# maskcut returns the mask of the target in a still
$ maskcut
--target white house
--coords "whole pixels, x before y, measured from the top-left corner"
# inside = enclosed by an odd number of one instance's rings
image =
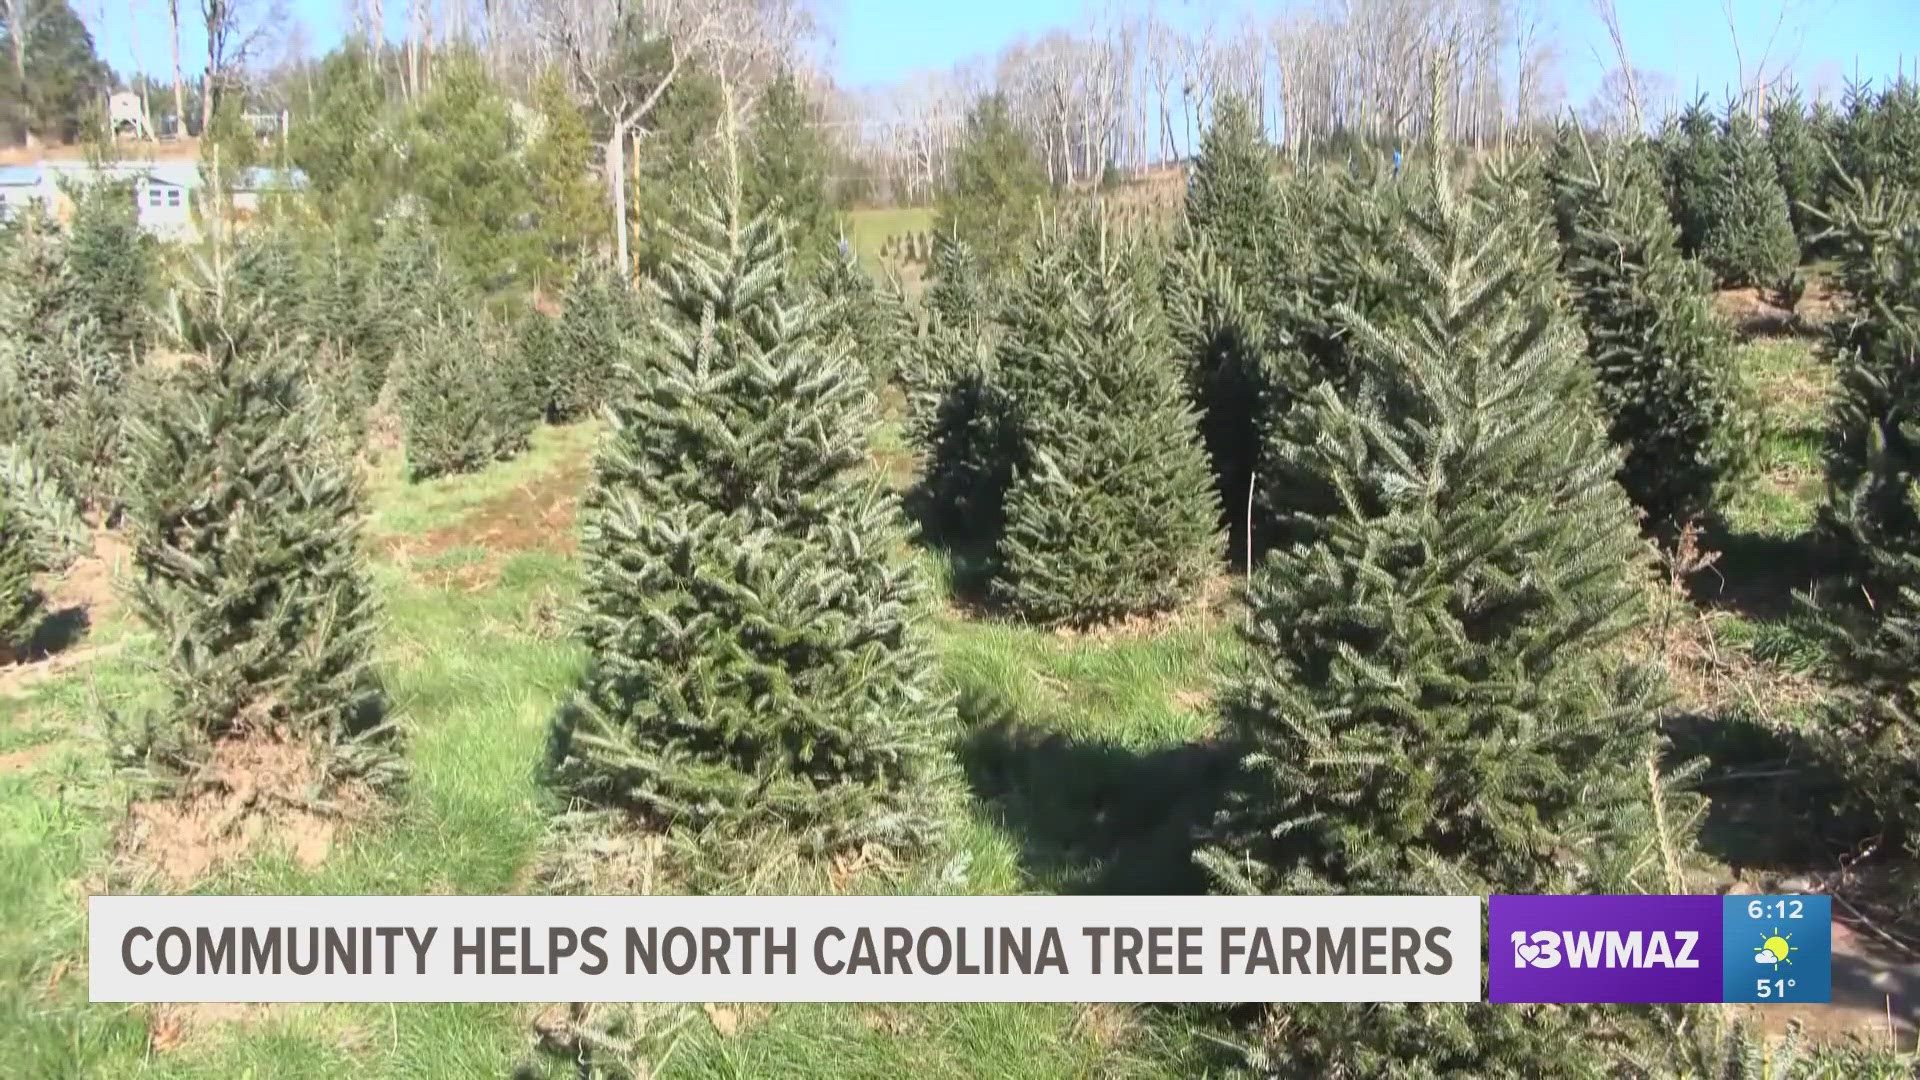
[[[82,187],[103,180],[130,184],[138,222],[150,233],[168,239],[191,239],[199,231],[194,216],[205,182],[195,162],[113,162],[98,166],[78,161],[48,161],[37,165],[0,167],[0,217],[9,216],[30,200],[37,200],[63,219],[68,211],[62,187]],[[277,190],[296,190],[304,186],[305,177],[297,171],[286,173],[256,167],[234,177],[231,207],[242,214],[257,212],[262,194]]]

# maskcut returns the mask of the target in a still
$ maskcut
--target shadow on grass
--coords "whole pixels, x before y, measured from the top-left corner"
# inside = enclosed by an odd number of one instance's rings
[[[19,658],[26,663],[46,659],[74,647],[85,637],[91,625],[87,608],[81,604],[46,613],[40,622]]]
[[[1711,801],[1700,835],[1701,848],[1709,855],[1735,869],[1788,873],[1833,870],[1836,853],[1854,847],[1872,833],[1872,825],[1846,809],[1848,787],[1835,762],[1807,735],[1739,716],[1689,713],[1668,717],[1664,722],[1673,764],[1704,756],[1711,764],[1695,785]]]
[[[959,753],[972,791],[1020,842],[1022,867],[1042,885],[1055,892],[1115,894],[1193,894],[1205,891],[1206,879],[1193,860],[1197,829],[1212,819],[1239,759],[1229,747],[1216,743],[1183,744],[1144,752],[1106,741],[1073,737],[1023,724],[1008,706],[990,695],[969,692],[959,706],[969,732]]]
[[[1702,541],[1706,549],[1721,553],[1717,562],[1709,569],[1693,574],[1687,584],[1693,601],[1703,607],[1726,609],[1763,622],[1789,618],[1802,610],[1794,593],[1806,591],[1835,569],[1834,554],[1811,533],[1783,536],[1734,531],[1721,522],[1710,527]]]

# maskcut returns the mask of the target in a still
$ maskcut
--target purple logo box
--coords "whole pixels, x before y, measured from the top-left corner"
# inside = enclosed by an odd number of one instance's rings
[[[1716,895],[1495,896],[1489,898],[1489,1001],[1499,1003],[1655,1003],[1720,1002],[1722,993],[1723,901]]]

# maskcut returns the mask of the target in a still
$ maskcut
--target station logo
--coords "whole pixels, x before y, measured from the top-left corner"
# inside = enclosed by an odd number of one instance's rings
[[[1719,1002],[1723,979],[1722,901],[1715,896],[1623,895],[1619,896],[1491,896],[1489,903],[1489,1000],[1495,1002]],[[1776,941],[1770,938],[1754,946],[1770,951]]]

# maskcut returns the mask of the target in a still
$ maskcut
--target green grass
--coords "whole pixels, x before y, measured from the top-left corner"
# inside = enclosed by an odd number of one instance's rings
[[[932,207],[890,207],[849,211],[846,215],[848,237],[863,264],[871,271],[877,271],[880,265],[879,254],[881,246],[887,238],[908,233],[930,232],[933,227],[935,212]]]
[[[173,1047],[148,1048],[155,1009],[85,1002],[85,890],[105,878],[114,831],[132,793],[107,764],[98,721],[101,705],[133,708],[154,698],[154,642],[122,613],[102,621],[91,639],[123,646],[14,700],[0,698],[0,750],[47,745],[52,749],[0,779],[0,1023],[8,1077],[318,1078],[327,1077],[505,1077],[518,1064],[537,1076],[573,1077],[572,1061],[533,1052],[530,1005],[252,1005],[224,1019],[196,1012]],[[1193,620],[1151,637],[1071,638],[1013,626],[941,616],[933,629],[948,683],[964,706],[957,747],[978,797],[956,826],[966,892],[996,894],[1112,886],[1121,861],[1166,884],[1191,871],[1171,807],[1203,804],[1211,776],[1186,758],[1211,723],[1204,693],[1234,645],[1218,621]],[[270,844],[194,883],[194,892],[275,894],[496,893],[525,890],[555,803],[537,776],[548,721],[583,669],[583,651],[540,613],[565,608],[578,587],[571,559],[536,550],[506,557],[491,588],[473,591],[377,554],[374,572],[388,617],[379,659],[405,732],[413,777],[406,797],[389,817],[342,832],[325,861],[310,871]],[[655,1075],[667,1077],[852,1076],[1108,1077],[1198,1075],[1211,1053],[1165,1011],[1064,1005],[750,1005],[729,1034],[695,1006],[646,1006],[656,1025],[640,1045]],[[540,431],[530,454],[475,475],[406,485],[392,460],[370,484],[376,537],[425,535],[514,488],[580,468],[598,433],[590,424]],[[945,864],[851,883],[859,891],[921,890]],[[436,557],[443,564],[475,559],[481,552],[457,547]]]
[[[1832,380],[1831,368],[1816,355],[1811,342],[1795,338],[1761,338],[1741,344],[1737,357],[1740,376],[1751,403],[1762,411],[1756,456],[1751,473],[1728,500],[1725,512],[1730,526],[1739,531],[1771,536],[1796,536],[1811,526],[1822,494],[1820,457]]]

